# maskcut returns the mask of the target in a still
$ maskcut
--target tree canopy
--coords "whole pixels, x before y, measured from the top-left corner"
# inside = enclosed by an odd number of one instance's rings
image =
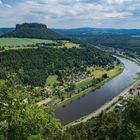
[[[53,110],[50,107],[46,106],[39,106],[31,101],[28,92],[25,87],[18,82],[16,76],[16,74],[12,74],[8,79],[4,81],[0,81],[0,139],[3,140],[38,140],[53,140],[60,139],[62,135],[62,127],[58,120],[55,119]]]
[[[8,73],[15,72],[17,73],[19,69],[23,69],[25,73],[23,77],[23,83],[25,84],[29,84],[35,86],[43,86],[46,82],[47,77],[50,75],[56,75],[58,76],[58,80],[62,80],[65,77],[75,73],[78,71],[86,71],[86,67],[91,66],[111,67],[116,59],[114,58],[110,55],[93,47],[89,47],[88,44],[86,47],[76,48],[60,48],[62,49],[49,47],[33,49],[22,49],[18,50],[1,52],[0,55],[0,68],[1,66],[0,75],[0,79],[5,79],[7,74]]]

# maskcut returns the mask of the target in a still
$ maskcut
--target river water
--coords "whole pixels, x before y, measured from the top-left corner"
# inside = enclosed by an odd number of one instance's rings
[[[125,68],[124,71],[118,76],[113,79],[105,84],[100,88],[85,95],[61,107],[56,108],[56,118],[60,119],[60,120],[64,126],[65,125],[80,118],[93,112],[117,95],[121,93],[120,92],[126,88],[131,84],[132,84],[137,77],[137,73],[140,72],[140,66],[133,62],[124,58],[118,57],[117,58],[124,64]]]

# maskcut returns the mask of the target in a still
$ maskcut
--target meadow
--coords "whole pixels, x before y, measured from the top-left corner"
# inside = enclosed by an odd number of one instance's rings
[[[57,43],[55,41],[51,40],[36,39],[24,38],[0,38],[0,47],[11,46],[15,46],[30,45],[40,43],[48,43],[46,44]]]
[[[103,76],[101,75],[107,74],[109,78],[111,78],[118,74],[121,69],[121,65],[119,65],[114,68],[110,70],[108,70],[98,67],[89,67],[86,69],[90,70],[93,77],[92,77],[87,78],[77,83],[76,84],[76,89],[78,89],[83,87],[91,83],[93,79],[94,76],[95,78],[99,78]]]
[[[66,42],[62,45],[58,46],[55,47],[58,48],[79,48],[80,46],[80,44],[78,44],[70,42]]]

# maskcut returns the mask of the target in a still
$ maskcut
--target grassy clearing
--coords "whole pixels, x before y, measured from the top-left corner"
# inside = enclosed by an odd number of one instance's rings
[[[103,74],[107,74],[110,78],[117,74],[120,67],[118,66],[117,66],[113,69],[108,71],[102,68],[97,67],[99,68],[95,67],[89,67],[88,70],[90,70],[93,77],[98,78],[102,77]],[[89,78],[87,78],[77,83],[76,84],[76,89],[78,89],[87,85],[91,83],[89,82],[91,82],[93,78],[91,77]]]
[[[68,42],[63,45],[61,46],[55,46],[58,48],[79,48],[80,46],[80,44],[72,43],[73,42]]]
[[[27,45],[30,45],[38,43],[46,43],[50,44],[56,42],[52,40],[35,39],[23,38],[0,38],[0,47],[11,46]]]
[[[107,74],[109,77],[110,78],[114,77],[114,74],[115,76],[118,72],[118,70],[119,72],[121,68],[119,67],[117,67],[107,72]]]
[[[47,78],[46,85],[54,85],[52,84],[58,83],[57,78],[59,77],[56,75],[51,75]]]
[[[119,69],[123,66],[119,65],[121,66],[115,66],[115,68],[110,70],[108,70],[98,67],[90,67],[86,69],[89,70],[90,70],[92,75],[96,78],[100,78],[103,74],[106,74],[110,77],[114,76],[114,74],[115,76],[117,72],[118,74]]]
[[[74,88],[78,89],[83,87],[91,83],[91,82],[93,78],[87,78],[83,80],[77,83],[76,82],[76,87]]]
[[[61,41],[57,40],[51,40],[39,39],[23,38],[16,38],[10,37],[12,38],[0,38],[0,51],[11,50],[23,49],[38,48],[35,46],[31,46],[36,44],[39,43],[46,43],[47,45],[51,45],[51,47],[58,48],[79,48],[80,46],[80,44],[73,43],[68,41],[62,40]],[[55,46],[52,46],[53,45]]]
[[[92,74],[95,78],[99,78],[102,77],[103,74],[107,74],[109,77],[110,78],[117,74],[119,70],[119,68],[121,67],[117,66],[113,69],[108,71],[102,68],[97,67],[99,68],[97,68],[91,67],[87,69],[90,70],[88,69],[92,70]],[[89,78],[87,78],[77,83],[76,84],[76,89],[82,88],[83,87],[91,83],[91,82],[93,78],[91,77]]]
[[[96,77],[94,78],[98,78],[102,76],[103,74],[108,73],[108,71],[104,69],[98,69],[94,71],[93,70],[92,75]]]
[[[98,67],[94,66],[96,67],[92,66],[90,67],[88,67],[87,70],[91,72],[91,73],[95,78],[99,78],[104,74],[110,72],[105,69],[100,67]]]

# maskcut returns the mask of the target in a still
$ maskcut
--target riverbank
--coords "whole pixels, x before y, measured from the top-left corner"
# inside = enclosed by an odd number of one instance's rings
[[[79,93],[74,95],[71,97],[67,98],[63,101],[57,103],[56,106],[57,107],[63,106],[64,105],[74,100],[75,99],[76,99],[86,94],[88,94],[88,93],[97,89],[104,85],[105,83],[111,80],[123,72],[124,68],[124,65],[122,64],[118,66],[116,73],[113,74],[108,77],[110,78],[105,79],[105,80],[100,82],[100,83],[93,87],[90,87],[83,91]]]
[[[48,98],[46,99],[45,99],[37,103],[39,106],[50,103],[52,100],[52,98]]]
[[[129,56],[127,55],[122,54],[118,53],[117,53],[114,55],[125,58],[136,63],[136,64],[140,65],[140,61],[137,57],[137,59]]]
[[[120,98],[125,96],[129,91],[129,90],[140,83],[140,79],[136,79],[138,80],[136,81],[131,85],[120,93],[119,95],[115,97],[110,101],[105,104],[95,111],[90,114],[79,119],[66,125],[65,127],[68,127],[73,126],[78,124],[83,123],[89,120],[94,117],[96,117],[102,113],[102,112],[107,110],[113,105],[118,102],[118,101]]]
[[[122,73],[124,68],[123,64],[120,65],[116,68],[116,70],[117,68],[116,73],[110,74],[110,77],[106,79],[105,80],[100,82],[100,83],[93,87],[90,87],[86,89],[85,90],[80,92],[80,93],[73,95],[72,96],[72,97],[67,98],[63,101],[61,101],[55,104],[56,107],[59,107],[64,105],[74,100],[75,99],[76,99],[86,94],[88,94],[88,93],[97,89],[104,85],[104,84],[112,79]],[[38,105],[42,105],[47,104],[54,101],[56,99],[54,98],[48,98],[43,100],[42,100],[37,103]]]

